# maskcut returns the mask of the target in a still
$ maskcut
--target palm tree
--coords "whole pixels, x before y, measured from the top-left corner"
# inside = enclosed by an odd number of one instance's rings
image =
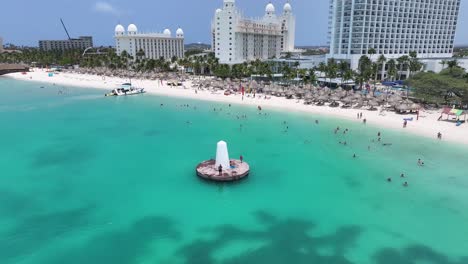
[[[315,84],[317,81],[317,77],[315,73],[315,68],[313,68],[309,70],[309,79],[310,83]]]
[[[373,55],[377,54],[376,53],[376,49],[374,48],[369,48],[368,50],[369,58],[372,62],[373,60]]]
[[[360,84],[360,88],[362,89],[363,83],[368,81],[370,79],[373,74],[373,64],[369,57],[365,55],[362,55],[359,60],[358,67],[359,73],[359,77],[358,79]]]
[[[332,58],[333,59],[329,59],[326,69],[326,75],[330,80],[330,86],[331,84],[331,79],[336,78],[337,76],[338,66],[335,60]]]
[[[442,66],[442,70],[445,69],[446,64],[447,66],[447,61],[445,60],[441,60],[443,61],[439,62]]]
[[[343,81],[345,82],[349,80],[352,80],[354,75],[354,72],[350,69],[348,69],[343,73],[342,78],[342,83]]]
[[[417,57],[417,53],[415,51],[411,51],[409,54],[409,76],[411,76],[413,72],[415,72],[420,71],[423,65],[419,61]]]
[[[381,76],[381,80],[385,79],[384,78],[384,73],[383,75],[384,70],[384,67],[387,60],[385,56],[382,54],[381,54],[378,59],[377,62],[380,67],[381,73],[382,73]],[[374,79],[377,79],[378,72],[377,74],[376,72],[376,78]]]
[[[394,59],[390,59],[387,64],[388,66],[388,71],[387,69],[388,77],[389,75],[391,81],[392,81],[396,78],[398,73],[396,65],[396,61]]]
[[[454,59],[455,60],[451,60],[447,62],[446,62],[449,69],[452,70],[454,68],[459,66],[459,64],[458,60]]]
[[[397,58],[398,66],[398,71],[399,69],[398,75],[398,79],[401,80],[401,73],[405,68],[405,66],[407,66],[409,59],[409,57],[405,55],[401,56],[402,57]]]

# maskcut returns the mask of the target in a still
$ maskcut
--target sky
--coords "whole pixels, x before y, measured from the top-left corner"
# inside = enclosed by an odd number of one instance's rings
[[[76,37],[83,35],[93,35],[95,45],[114,45],[113,34],[116,24],[121,23],[125,26],[131,23],[137,24],[139,31],[148,31],[161,32],[167,27],[174,33],[179,26],[185,31],[185,44],[198,42],[210,43],[210,25],[215,9],[222,6],[222,0],[101,0],[49,0],[45,1],[33,0],[23,0],[19,1],[2,1],[0,11],[0,37],[4,38],[4,43],[11,43],[18,45],[37,46],[40,39],[66,39],[67,37],[60,22],[62,17],[71,36]],[[328,21],[328,6],[329,0],[291,0],[293,11],[296,16],[296,45],[326,45],[327,41]],[[468,44],[468,0],[462,0],[455,44]],[[237,6],[248,16],[258,17],[263,16],[265,6],[270,0],[236,0]],[[271,2],[275,5],[277,13],[281,12],[286,0],[272,0]]]

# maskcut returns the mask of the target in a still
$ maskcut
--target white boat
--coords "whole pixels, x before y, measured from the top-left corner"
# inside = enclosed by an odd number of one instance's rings
[[[113,90],[109,93],[104,96],[121,96],[134,95],[141,94],[145,93],[144,88],[136,88],[131,85],[131,83],[125,83],[119,88]]]

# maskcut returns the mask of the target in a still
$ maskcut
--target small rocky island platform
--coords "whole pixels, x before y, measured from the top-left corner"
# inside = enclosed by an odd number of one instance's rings
[[[221,174],[219,172],[219,168],[216,167],[216,160],[212,159],[212,160],[205,161],[199,164],[196,169],[197,175],[202,178],[207,180],[221,182],[229,182],[238,181],[245,178],[249,175],[250,169],[249,165],[245,162],[241,162],[240,160],[230,160],[230,165],[228,169],[223,168]]]
[[[216,159],[207,160],[199,164],[196,168],[196,172],[199,177],[207,180],[219,182],[229,182],[238,181],[248,176],[250,171],[248,163],[244,162],[241,154],[240,160],[231,159],[230,160],[226,141],[219,141],[217,144]]]

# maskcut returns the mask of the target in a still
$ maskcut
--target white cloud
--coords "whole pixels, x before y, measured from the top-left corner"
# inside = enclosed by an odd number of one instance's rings
[[[94,6],[94,10],[98,12],[110,14],[116,15],[120,14],[119,10],[117,9],[109,3],[107,2],[98,1],[100,2],[96,2]]]

